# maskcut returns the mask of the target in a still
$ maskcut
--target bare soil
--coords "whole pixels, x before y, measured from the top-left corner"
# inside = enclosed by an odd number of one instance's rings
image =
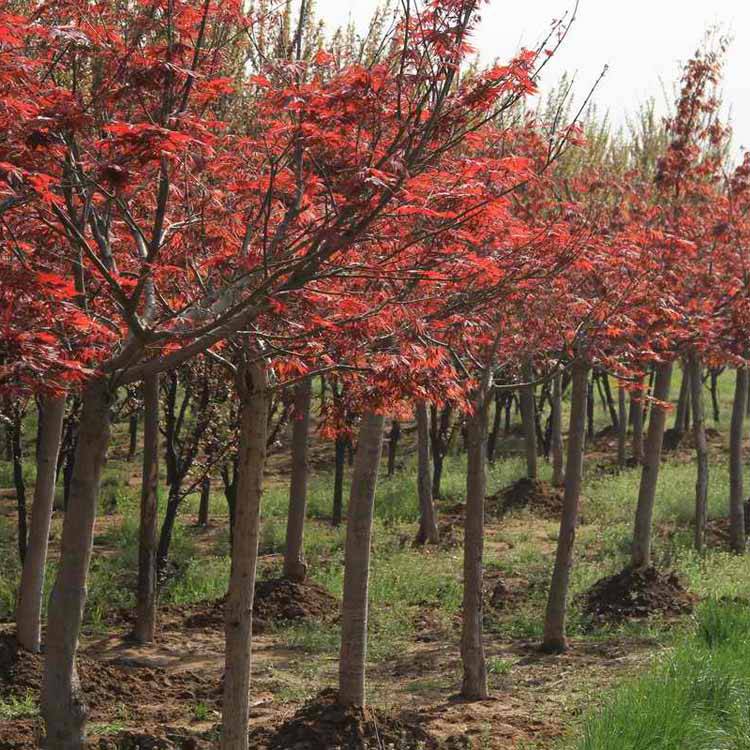
[[[513,510],[522,509],[527,509],[531,512],[545,518],[559,518],[562,511],[563,497],[562,490],[551,486],[548,482],[523,477],[508,487],[503,489],[488,499],[488,508],[501,516]]]

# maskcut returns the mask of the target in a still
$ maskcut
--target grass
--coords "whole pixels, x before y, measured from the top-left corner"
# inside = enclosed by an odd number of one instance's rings
[[[27,718],[32,718],[39,715],[39,708],[35,697],[30,694],[21,697],[12,695],[4,699],[0,700],[0,721],[12,721]]]
[[[671,654],[649,672],[621,686],[599,711],[588,717],[584,723],[580,738],[573,746],[578,750],[744,750],[750,747],[750,611],[746,605],[713,599],[706,602],[699,610],[694,634],[680,643]]]

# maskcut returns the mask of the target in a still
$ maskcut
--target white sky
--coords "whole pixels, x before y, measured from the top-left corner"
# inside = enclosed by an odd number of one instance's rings
[[[576,92],[582,98],[596,80],[604,65],[610,66],[608,72],[594,96],[600,111],[609,111],[614,124],[624,123],[626,115],[635,111],[639,103],[652,96],[661,104],[665,101],[664,90],[672,97],[672,85],[678,78],[681,64],[691,56],[703,38],[708,26],[717,25],[733,38],[728,54],[723,88],[725,101],[731,109],[735,148],[750,147],[750,0],[581,0],[577,18],[568,38],[544,73],[541,90],[556,82],[563,71],[577,74]],[[532,46],[545,36],[553,19],[559,18],[574,6],[574,0],[492,0],[482,8],[482,21],[474,41],[484,62],[507,59],[521,46]],[[317,10],[329,30],[346,23],[350,16],[363,31],[378,0],[317,0]]]

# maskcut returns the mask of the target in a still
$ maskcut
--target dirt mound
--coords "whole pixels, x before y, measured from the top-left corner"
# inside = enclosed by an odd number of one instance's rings
[[[706,537],[709,545],[718,546],[724,546],[728,544],[730,539],[730,526],[728,517],[722,517],[707,520],[706,533]],[[744,504],[745,526],[745,534],[750,536],[750,499]]]
[[[210,676],[199,675],[191,671],[169,674],[160,669],[140,666],[124,665],[94,660],[80,653],[77,658],[77,668],[92,722],[108,722],[115,716],[119,706],[149,706],[147,723],[162,726],[175,720],[177,706],[181,703],[186,704],[188,713],[196,702],[215,705],[219,697],[218,686]],[[13,697],[22,698],[29,694],[38,696],[41,686],[43,667],[43,658],[19,648],[13,633],[6,630],[0,633],[0,701]],[[38,746],[34,739],[36,720],[32,718],[13,722],[12,735],[0,730],[0,747],[19,748]],[[101,747],[122,747],[118,743]],[[143,748],[152,747],[142,743]]]
[[[520,479],[513,484],[488,498],[488,509],[492,509],[499,515],[503,515],[513,510],[527,508],[531,511],[545,517],[558,518],[562,512],[563,498],[563,493],[561,489],[555,488],[546,482],[538,480],[533,480],[525,477]]]
[[[373,748],[398,748],[402,750],[432,750],[438,747],[436,741],[415,723],[370,708],[342,707],[336,703],[336,691],[326,690],[304,706],[289,720],[274,731],[260,729],[250,733],[250,746],[259,750],[367,750]]]
[[[253,609],[253,630],[257,633],[263,632],[274,624],[305,621],[322,622],[334,620],[339,611],[339,601],[321,586],[311,581],[298,583],[285,579],[279,578],[257,581]],[[197,609],[192,608],[180,625],[189,629],[220,629],[224,627],[224,609],[225,599],[222,598]]]
[[[684,431],[673,428],[670,428],[665,430],[663,437],[662,451],[674,451],[683,444],[683,440],[687,437]]]
[[[615,623],[631,619],[643,619],[655,614],[666,615],[679,615],[691,612],[695,602],[695,596],[685,590],[675,572],[661,573],[652,567],[641,570],[628,568],[613,576],[602,579],[583,595],[584,610],[596,621],[602,622]]]

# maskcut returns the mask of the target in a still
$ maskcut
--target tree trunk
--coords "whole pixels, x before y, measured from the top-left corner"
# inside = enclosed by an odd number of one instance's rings
[[[666,410],[664,406],[654,403],[651,406],[636,513],[632,551],[632,565],[636,568],[647,568],[651,563],[652,524],[655,496],[660,466],[662,445],[666,418]],[[666,403],[669,397],[672,369],[672,363],[658,363],[655,368],[654,399]]]
[[[225,664],[223,697],[221,750],[248,750],[249,697],[252,635],[252,614],[256,573],[263,475],[266,455],[267,420],[269,401],[265,372],[261,364],[243,368],[238,376],[238,393],[240,400],[240,431],[238,453],[237,493],[235,503],[231,572],[225,608]]]
[[[335,528],[341,524],[343,516],[343,493],[344,475],[346,455],[347,438],[343,437],[337,437],[335,443],[334,491],[333,495],[332,524]]]
[[[19,644],[31,652],[39,652],[41,644],[41,615],[46,563],[55,492],[57,459],[60,447],[65,409],[65,397],[44,396],[40,400],[37,454],[36,459],[37,469],[27,553],[22,572],[16,616],[17,637]]]
[[[207,527],[209,523],[209,511],[211,487],[211,476],[205,476],[201,483],[201,492],[199,506],[197,525],[201,527]]]
[[[71,488],[70,502],[64,519],[58,568],[49,602],[46,647],[41,694],[41,712],[46,725],[47,747],[56,750],[84,750],[87,708],[76,669],[75,658],[87,591],[86,584],[93,542],[93,534],[101,476],[110,435],[110,406],[112,397],[107,381],[95,378],[85,388]]]
[[[439,536],[432,493],[432,486],[431,465],[429,451],[429,411],[425,401],[419,400],[415,407],[417,430],[417,484],[420,514],[419,530],[415,542],[420,545],[427,544],[438,544]]]
[[[684,433],[686,423],[689,427],[689,418],[686,419],[686,414],[689,410],[688,402],[690,397],[690,374],[689,363],[685,362],[683,366],[682,375],[682,379],[675,413],[673,429],[681,435]]]
[[[617,431],[618,435],[618,467],[625,468],[627,461],[627,419],[626,396],[626,390],[622,384],[618,384],[618,427]]]
[[[312,391],[312,381],[308,378],[298,384],[295,391],[294,416],[291,450],[292,457],[288,516],[286,534],[286,544],[283,568],[284,576],[290,580],[300,582],[305,580],[307,569],[304,553],[304,528],[307,504],[308,462],[308,440]]]
[[[553,470],[552,484],[556,487],[562,487],[564,480],[564,464],[563,451],[564,453],[562,430],[562,408],[561,375],[557,374],[553,379],[552,390],[551,413],[551,447]]]
[[[537,456],[536,425],[535,412],[536,408],[533,385],[529,384],[520,387],[520,394],[521,412],[524,436],[527,473],[528,479],[536,479],[538,475]],[[533,378],[533,370],[528,365],[523,368],[522,378],[529,383]]]
[[[16,495],[17,519],[17,544],[20,563],[24,564],[27,546],[27,524],[26,487],[23,472],[23,425],[24,409],[17,406],[13,406],[12,438],[12,459],[14,484]]]
[[[143,383],[144,403],[144,438],[142,484],[139,533],[139,557],[138,580],[136,598],[136,617],[133,635],[136,641],[140,643],[154,642],[156,629],[157,583],[156,561],[158,526],[159,472],[159,379],[158,375],[147,376]]]
[[[502,421],[502,416],[503,394],[500,390],[495,390],[493,422],[491,430],[488,437],[487,456],[489,462],[494,464],[497,442]]]
[[[643,404],[643,393],[640,389],[631,392],[631,410],[632,432],[632,451],[634,460],[639,464],[642,464],[644,455],[643,422],[644,413]]]
[[[713,413],[713,420],[717,425],[720,421],[720,408],[718,394],[718,378],[720,374],[721,370],[712,369],[710,373],[710,385]]]
[[[587,434],[589,440],[593,441],[595,437],[595,409],[594,388],[593,379],[588,383],[587,400]]]
[[[128,463],[134,461],[137,448],[137,441],[139,417],[137,411],[129,416],[129,446],[127,459]]]
[[[692,354],[689,361],[692,409],[693,413],[693,431],[697,463],[696,493],[695,500],[695,534],[694,541],[696,550],[701,554],[704,548],[705,532],[707,517],[709,461],[708,450],[705,429],[705,413],[703,393],[702,365],[698,354]]]
[[[484,532],[484,506],[486,491],[486,453],[487,407],[485,394],[478,394],[474,403],[475,411],[468,419],[467,493],[465,512],[465,530],[463,572],[464,577],[461,652],[463,669],[461,696],[471,700],[482,700],[488,697],[487,675],[482,633],[483,619],[483,554]]]
[[[176,520],[181,502],[180,488],[173,485],[170,487],[164,516],[159,534],[156,557],[157,582],[163,582],[165,569],[169,554],[169,550]]]
[[[395,471],[398,442],[400,438],[401,430],[399,421],[394,419],[392,422],[388,443],[388,452],[387,475],[390,477],[394,475]]]
[[[618,430],[621,419],[617,409],[615,405],[611,390],[608,373],[600,371],[598,378],[598,380],[603,390],[606,405],[609,412],[612,425],[615,430]]]
[[[736,371],[736,379],[730,431],[730,492],[729,507],[730,529],[730,546],[733,551],[739,554],[744,554],[746,547],[743,475],[744,467],[743,454],[744,420],[748,397],[748,368],[739,366]]]
[[[339,702],[343,705],[365,706],[365,670],[367,643],[368,595],[370,555],[375,493],[383,443],[384,416],[368,412],[364,416],[360,427],[358,447],[354,466],[348,511],[345,557],[344,585],[341,618],[341,642],[339,666]]]
[[[566,648],[566,615],[569,581],[578,516],[580,492],[582,483],[583,463],[586,429],[589,366],[584,360],[576,360],[572,369],[572,389],[567,462],[563,506],[555,563],[550,588],[545,618],[543,648],[546,652],[563,652]]]

